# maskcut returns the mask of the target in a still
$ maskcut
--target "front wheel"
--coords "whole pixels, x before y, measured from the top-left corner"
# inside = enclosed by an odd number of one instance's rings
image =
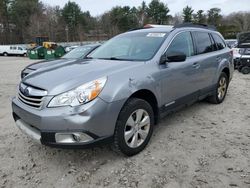
[[[208,101],[214,104],[219,104],[223,102],[226,96],[229,83],[229,79],[226,73],[222,72],[217,83],[215,91],[212,96],[211,95],[208,99]]]
[[[114,149],[128,156],[134,155],[140,152],[145,148],[149,141],[151,137],[153,131],[154,119],[154,114],[152,108],[150,104],[144,100],[136,98],[130,98],[126,103],[122,109],[119,115],[116,125],[114,136]]]

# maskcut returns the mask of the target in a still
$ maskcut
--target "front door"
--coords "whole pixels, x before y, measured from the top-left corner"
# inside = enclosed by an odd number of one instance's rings
[[[200,79],[200,64],[196,60],[194,49],[193,41],[190,32],[182,32],[177,34],[166,51],[166,54],[173,52],[181,52],[187,55],[187,59],[183,62],[169,62],[165,65],[160,65],[161,72],[162,78],[161,82],[162,94],[162,101],[165,107],[169,107],[178,105],[187,102],[187,100],[195,100],[198,98],[198,94]]]

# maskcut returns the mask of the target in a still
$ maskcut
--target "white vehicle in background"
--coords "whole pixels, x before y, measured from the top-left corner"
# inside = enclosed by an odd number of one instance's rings
[[[15,55],[20,56],[27,56],[27,50],[26,48],[22,46],[6,45],[1,45],[0,48],[0,55],[7,56]]]
[[[225,40],[227,44],[227,46],[233,50],[233,57],[234,61],[235,61],[239,60],[240,56],[241,56],[239,52],[241,50],[237,47],[238,43],[237,39],[228,39],[226,40]]]

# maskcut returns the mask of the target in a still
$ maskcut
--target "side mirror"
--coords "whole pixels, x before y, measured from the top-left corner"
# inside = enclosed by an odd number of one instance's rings
[[[167,63],[167,58],[166,54],[163,54],[160,59],[160,64],[162,65]]]
[[[169,52],[171,53],[167,53],[166,58],[167,58],[167,62],[182,62],[186,60],[186,54],[185,54],[182,52]]]

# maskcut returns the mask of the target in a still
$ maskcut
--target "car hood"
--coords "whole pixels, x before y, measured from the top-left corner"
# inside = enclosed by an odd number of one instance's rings
[[[68,63],[69,61],[69,63],[74,61],[77,59],[64,59],[62,58],[60,59],[48,61],[42,61],[35,63],[32,64],[26,67],[25,69],[36,70],[42,68],[44,68],[50,66],[59,64],[64,63]]]
[[[54,66],[43,67],[36,71],[35,71],[24,78],[22,82],[28,85],[48,91],[48,95],[57,95],[59,94],[75,88],[81,85],[90,81],[122,71],[144,64],[144,62],[128,61],[101,60],[78,60],[71,63],[67,63],[52,65]]]

